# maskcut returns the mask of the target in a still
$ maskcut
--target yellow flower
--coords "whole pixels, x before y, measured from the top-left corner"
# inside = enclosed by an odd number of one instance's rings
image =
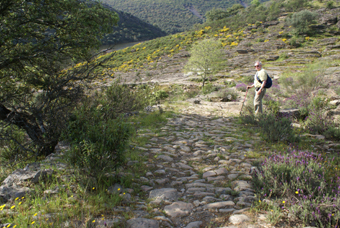
[[[122,194],[125,195],[125,192]]]
[[[118,191],[120,191],[120,188],[118,188]]]
[[[37,213],[36,213],[32,216],[37,216]]]
[[[288,40],[285,38],[283,38],[282,41],[285,42]]]
[[[14,199],[16,200],[15,201],[19,199],[19,197],[18,197]]]
[[[261,200],[258,201],[261,202]]]
[[[16,228],[17,225],[14,225],[13,228]]]
[[[298,191],[294,192],[297,194],[298,194]]]
[[[15,208],[15,206],[14,204],[11,208],[11,209]]]
[[[11,226],[11,224],[10,224],[6,226],[7,228]]]
[[[91,188],[94,190],[95,188],[96,187]]]
[[[34,221],[30,224],[34,224],[36,222]]]
[[[92,223],[95,223],[95,220],[93,220]]]
[[[285,204],[285,201],[282,201],[283,204]]]

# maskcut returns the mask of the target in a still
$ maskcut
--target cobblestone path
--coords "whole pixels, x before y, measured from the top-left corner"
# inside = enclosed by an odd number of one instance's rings
[[[135,218],[128,220],[128,227],[140,228],[147,227],[184,227],[188,228],[203,227],[226,227],[230,228],[239,227],[272,227],[264,222],[265,216],[250,216],[248,211],[255,198],[250,182],[251,159],[247,158],[247,152],[253,148],[256,143],[261,140],[258,135],[254,135],[248,140],[244,140],[249,133],[240,132],[232,117],[211,117],[194,114],[190,111],[170,119],[166,125],[161,128],[161,133],[156,134],[152,132],[147,133],[151,138],[145,146],[137,148],[150,159],[146,163],[148,170],[145,177],[139,179],[143,183],[141,187],[148,197],[146,201],[140,200],[137,204],[138,210],[133,211]]]

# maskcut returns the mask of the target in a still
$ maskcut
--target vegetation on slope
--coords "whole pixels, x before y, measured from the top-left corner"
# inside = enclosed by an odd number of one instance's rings
[[[160,28],[168,34],[182,32],[191,29],[193,25],[204,22],[204,17],[206,12],[214,8],[226,9],[236,4],[241,3],[237,0],[232,0],[224,1],[212,0],[208,1],[200,0],[189,1],[185,0],[149,0],[145,1],[129,0],[102,0],[106,3],[117,9],[127,12],[147,22]],[[244,3],[250,5],[251,0],[245,0]]]
[[[122,43],[141,41],[150,40],[154,39],[158,37],[166,36],[166,33],[159,28],[152,25],[128,13],[114,9],[109,6],[105,5],[105,7],[117,13],[119,17],[118,25],[114,26],[114,33],[107,34],[103,37],[102,42],[103,45],[117,44]]]

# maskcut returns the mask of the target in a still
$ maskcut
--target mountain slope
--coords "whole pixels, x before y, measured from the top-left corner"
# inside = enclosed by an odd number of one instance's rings
[[[208,1],[200,0],[194,0],[190,1],[186,0],[118,0],[102,0],[106,3],[117,9],[128,12],[141,19],[153,25],[156,25],[168,34],[185,31],[191,29],[193,25],[203,22],[205,13],[214,8],[220,8],[225,9],[235,4],[249,5],[252,0],[212,0]]]
[[[105,7],[109,8],[113,11],[117,12],[119,16],[118,26],[115,27],[115,32],[112,34],[107,34],[102,40],[102,44],[106,45],[107,44],[114,44],[130,42],[150,40],[159,37],[166,35],[166,33],[159,28],[152,25],[128,13],[118,10],[114,9],[106,4]]]

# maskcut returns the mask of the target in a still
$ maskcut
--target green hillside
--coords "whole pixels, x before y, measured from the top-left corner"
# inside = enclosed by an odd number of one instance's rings
[[[106,3],[117,9],[127,12],[153,25],[157,26],[169,34],[185,31],[191,29],[193,25],[204,22],[205,20],[204,16],[206,12],[214,8],[226,9],[235,4],[239,4],[250,5],[251,0],[246,0],[242,1],[236,0],[209,0],[211,1],[197,0],[190,1],[184,0],[102,0]]]
[[[102,40],[102,44],[106,45],[109,44],[114,44],[132,42],[149,40],[166,35],[166,33],[159,28],[152,25],[128,13],[118,10],[114,9],[109,6],[105,6],[115,12],[119,15],[119,19],[118,26],[114,27],[115,32],[111,34],[107,34]]]

